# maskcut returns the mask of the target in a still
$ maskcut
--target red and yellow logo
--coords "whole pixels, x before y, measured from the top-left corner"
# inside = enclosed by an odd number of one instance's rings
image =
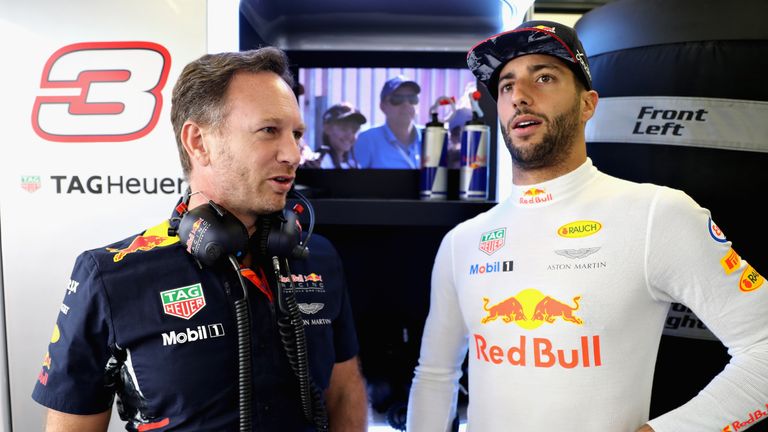
[[[737,270],[740,266],[741,262],[740,256],[731,248],[728,252],[720,261],[721,265],[723,268],[726,274],[730,274]]]
[[[764,282],[764,278],[749,264],[746,269],[742,273],[740,277],[739,285],[739,289],[744,292],[749,292],[754,291],[761,287]]]
[[[498,365],[505,364],[513,366],[529,366],[537,368],[548,368],[557,366],[567,369],[582,367],[598,367],[602,365],[599,335],[583,335],[569,342],[565,339],[554,341],[544,337],[532,337],[520,335],[518,341],[510,343],[506,338],[503,346],[494,344],[482,334],[474,334],[476,360]],[[546,323],[553,324],[559,321],[581,326],[584,321],[573,313],[580,308],[579,302],[582,296],[574,296],[571,305],[544,294],[535,289],[527,289],[490,307],[488,298],[483,298],[483,310],[488,314],[480,320],[484,324],[500,319],[505,323],[514,323],[525,329],[534,329]]]
[[[582,220],[580,221],[575,221],[565,224],[558,228],[557,233],[560,236],[566,238],[579,238],[594,235],[602,229],[602,225],[600,222],[587,220]]]
[[[505,323],[514,323],[525,329],[534,329],[545,323],[553,324],[557,319],[577,325],[582,325],[584,321],[573,313],[579,309],[579,302],[582,296],[576,296],[572,298],[573,306],[566,304],[535,289],[527,289],[496,304],[489,306],[490,299],[483,297],[483,310],[488,313],[480,322],[484,324],[500,318]]]
[[[167,235],[169,224],[167,220],[159,225],[149,229],[139,236],[135,237],[129,246],[123,249],[107,248],[107,251],[116,253],[113,258],[113,262],[120,262],[126,255],[140,251],[148,251],[157,247],[161,247],[170,245],[179,242],[178,236],[170,237]]]

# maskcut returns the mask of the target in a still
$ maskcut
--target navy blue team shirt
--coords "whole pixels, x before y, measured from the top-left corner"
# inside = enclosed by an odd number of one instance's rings
[[[168,220],[154,228],[104,248],[86,251],[77,258],[32,397],[36,402],[58,411],[75,414],[95,414],[110,409],[117,395],[118,410],[129,431],[236,431],[238,423],[237,392],[237,339],[233,302],[243,296],[241,286],[233,267],[200,267],[177,237],[168,237]],[[333,364],[353,358],[359,350],[341,262],[329,240],[315,234],[309,241],[310,258],[289,262],[297,300],[303,314],[313,381],[322,389],[327,388]],[[247,279],[252,323],[253,425],[254,431],[315,431],[302,414],[298,383],[287,361],[275,317],[277,305]],[[274,289],[274,271],[264,268],[264,272]]]

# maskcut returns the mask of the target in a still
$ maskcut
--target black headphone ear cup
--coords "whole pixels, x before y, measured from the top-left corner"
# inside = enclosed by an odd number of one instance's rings
[[[297,215],[291,211],[283,210],[270,215],[260,216],[257,221],[257,228],[256,249],[261,257],[270,257],[274,256],[283,257],[292,257],[297,258],[295,251],[300,242],[301,236],[301,231],[297,222]]]
[[[205,204],[194,208],[185,213],[180,221],[178,231],[181,242],[186,245],[186,250],[203,264],[209,266],[213,265],[223,257],[230,255],[241,257],[244,253],[248,244],[248,233],[242,222],[230,213],[218,207],[222,214],[210,204]]]

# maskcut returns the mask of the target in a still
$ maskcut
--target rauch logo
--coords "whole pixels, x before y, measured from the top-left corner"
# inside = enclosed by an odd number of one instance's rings
[[[565,224],[558,228],[557,233],[559,236],[567,238],[577,238],[590,236],[601,230],[602,224],[595,221],[581,220],[583,221],[576,221]]]

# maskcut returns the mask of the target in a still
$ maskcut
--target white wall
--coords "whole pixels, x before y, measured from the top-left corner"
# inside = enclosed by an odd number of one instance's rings
[[[42,430],[44,409],[32,401],[30,395],[38,375],[43,370],[42,361],[76,255],[84,249],[99,247],[136,233],[165,219],[180,196],[174,191],[162,193],[130,192],[126,187],[89,191],[86,182],[88,178],[128,178],[149,179],[182,177],[169,117],[170,95],[175,78],[186,63],[206,52],[206,0],[115,0],[107,2],[95,0],[30,0],[26,1],[0,0],[0,38],[3,42],[4,57],[1,80],[5,84],[0,112],[4,133],[0,163],[0,228],[4,311],[7,341],[8,377],[0,364],[0,432]],[[156,126],[143,127],[147,134],[139,138],[115,142],[75,139],[69,142],[56,140],[35,131],[33,124],[43,124],[57,135],[87,134],[102,128],[119,129],[134,120],[149,120],[157,105],[151,103],[132,113],[114,117],[114,125],[93,116],[87,124],[63,111],[35,122],[32,114],[37,96],[70,96],[80,93],[77,88],[43,88],[41,83],[46,64],[53,64],[55,73],[71,77],[86,69],[96,70],[110,65],[131,70],[133,77],[149,72],[161,76],[160,53],[149,55],[154,63],[144,63],[145,57],[110,56],[101,51],[83,48],[76,55],[55,57],[56,51],[71,45],[127,41],[156,44],[167,50],[171,59],[167,81],[161,93],[162,106]],[[126,88],[108,85],[92,93],[120,99]],[[125,430],[114,421],[110,430]],[[67,176],[57,183],[55,176]]]

